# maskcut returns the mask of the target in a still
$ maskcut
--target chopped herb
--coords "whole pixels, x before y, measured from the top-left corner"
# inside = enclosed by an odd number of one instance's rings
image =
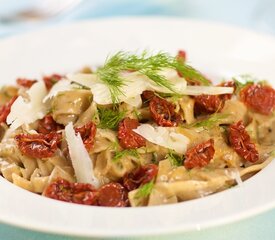
[[[135,195],[135,199],[143,199],[149,196],[151,193],[153,189],[154,185],[154,181],[153,180],[141,186],[138,190]]]
[[[121,112],[116,109],[100,108],[98,108],[98,113],[100,121],[99,125],[98,126],[99,128],[108,129],[116,129],[119,123],[125,116],[125,111],[121,111]]]
[[[138,120],[140,120],[141,116],[141,114],[135,107],[133,111],[133,112]]]
[[[248,85],[253,84],[258,80],[254,78],[250,75],[246,74],[247,75],[241,75],[233,78],[233,80],[236,86],[236,91],[237,93],[241,91],[240,90]]]
[[[169,154],[168,152],[167,156],[169,160],[171,165],[174,166],[182,166],[183,164],[184,158],[175,153],[174,151],[170,150],[169,149]]]
[[[139,154],[136,149],[126,149],[121,151],[115,152],[115,154],[112,160],[115,162],[117,162],[122,158],[127,156],[131,156],[137,158],[139,158]]]
[[[207,119],[200,121],[198,121],[190,125],[190,127],[194,127],[198,128],[201,127],[206,128],[208,129],[213,127],[219,124],[220,124],[221,121],[230,116],[230,114],[224,114],[216,113],[214,114],[213,114]]]
[[[158,85],[166,88],[173,92],[175,92],[173,84],[158,72],[164,68],[171,68],[176,70],[180,72],[183,76],[200,82],[205,85],[209,85],[208,81],[203,75],[193,68],[182,62],[178,61],[176,57],[172,57],[166,53],[160,52],[154,55],[149,56],[145,50],[141,55],[132,54],[125,52],[120,51],[114,55],[108,58],[103,66],[96,71],[100,79],[108,86],[111,96],[113,103],[119,103],[119,96],[124,95],[122,88],[125,84],[125,79],[119,74],[123,71],[136,71],[146,76],[153,81]]]

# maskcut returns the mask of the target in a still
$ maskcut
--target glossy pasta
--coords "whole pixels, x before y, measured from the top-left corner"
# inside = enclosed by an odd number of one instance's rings
[[[199,72],[188,65],[182,51],[176,58],[162,53],[145,57],[120,52],[111,58],[95,72],[86,68],[84,72],[64,76],[58,75],[44,76],[42,81],[27,79],[17,79],[17,85],[2,87],[0,94],[1,105],[0,114],[0,172],[3,177],[14,184],[29,191],[59,200],[89,205],[122,207],[127,206],[148,206],[175,203],[206,196],[235,186],[260,171],[275,157],[275,90],[265,82],[255,81],[246,75],[215,86]]]

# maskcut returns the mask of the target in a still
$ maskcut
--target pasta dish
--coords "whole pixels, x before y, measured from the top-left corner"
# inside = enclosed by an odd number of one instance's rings
[[[184,51],[179,51],[175,57],[162,52],[156,54],[119,52],[109,57],[103,65],[95,69],[85,68],[79,72],[65,75],[53,74],[37,79],[18,78],[15,85],[2,86],[0,94],[0,172],[3,178],[24,189],[54,199],[68,202],[95,206],[118,207],[128,207],[149,206],[176,203],[206,196],[241,184],[269,164],[275,156],[275,91],[267,81],[255,79],[248,75],[237,76],[227,81],[215,84],[200,72],[189,65]]]

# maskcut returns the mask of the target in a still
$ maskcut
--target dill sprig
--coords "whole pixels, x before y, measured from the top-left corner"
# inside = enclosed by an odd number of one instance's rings
[[[115,154],[112,160],[115,162],[119,161],[122,158],[127,156],[131,156],[137,158],[139,158],[139,154],[136,149],[126,149],[124,150],[115,152]]]
[[[221,121],[230,116],[230,114],[226,114],[217,113],[213,114],[207,119],[200,121],[198,121],[190,125],[190,127],[194,127],[198,128],[201,127],[209,129],[212,128],[217,125],[220,124]]]
[[[174,166],[182,166],[183,164],[184,158],[175,153],[174,151],[170,150],[169,151],[167,155],[168,160],[169,159],[171,165]]]
[[[145,198],[149,196],[151,193],[153,189],[154,185],[154,181],[153,180],[141,186],[136,193],[134,198],[140,200]]]
[[[119,103],[119,97],[124,94],[121,88],[126,84],[125,79],[121,76],[121,72],[126,71],[136,71],[146,76],[156,84],[166,88],[172,92],[176,93],[173,84],[162,75],[161,76],[160,70],[167,68],[171,68],[176,70],[180,72],[183,76],[200,82],[204,85],[209,85],[208,80],[199,72],[184,62],[180,61],[175,57],[173,57],[166,53],[160,52],[154,55],[149,55],[145,50],[141,55],[131,54],[128,52],[124,52],[120,51],[107,59],[104,65],[97,70],[97,73],[100,79],[108,86],[111,96],[113,103]]]
[[[98,108],[98,113],[100,121],[99,125],[97,126],[100,128],[107,129],[105,128],[112,129],[116,129],[119,123],[125,116],[126,112],[124,111],[120,111],[114,108],[115,109],[103,108]]]

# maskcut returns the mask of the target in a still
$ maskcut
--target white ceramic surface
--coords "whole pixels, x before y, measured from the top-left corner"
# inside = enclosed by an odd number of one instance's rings
[[[189,62],[214,79],[229,78],[238,74],[249,73],[261,78],[267,79],[275,84],[275,76],[274,66],[275,58],[275,39],[271,37],[257,34],[246,30],[218,24],[187,20],[164,18],[118,18],[80,23],[71,25],[56,27],[7,39],[0,41],[0,84],[13,83],[16,77],[34,77],[53,72],[64,73],[80,69],[84,65],[97,65],[103,62],[107,54],[121,50],[162,50],[175,54],[179,48],[187,50]],[[269,166],[253,177],[245,182],[242,187],[235,187],[220,193],[200,199],[172,205],[142,208],[106,208],[85,206],[61,202],[46,198],[30,193],[11,184],[4,179],[0,177],[0,221],[35,230],[81,236],[107,237],[122,236],[155,235],[165,233],[172,233],[195,230],[236,221],[256,214],[275,206],[275,189],[272,185],[275,181],[275,162],[272,162]]]

